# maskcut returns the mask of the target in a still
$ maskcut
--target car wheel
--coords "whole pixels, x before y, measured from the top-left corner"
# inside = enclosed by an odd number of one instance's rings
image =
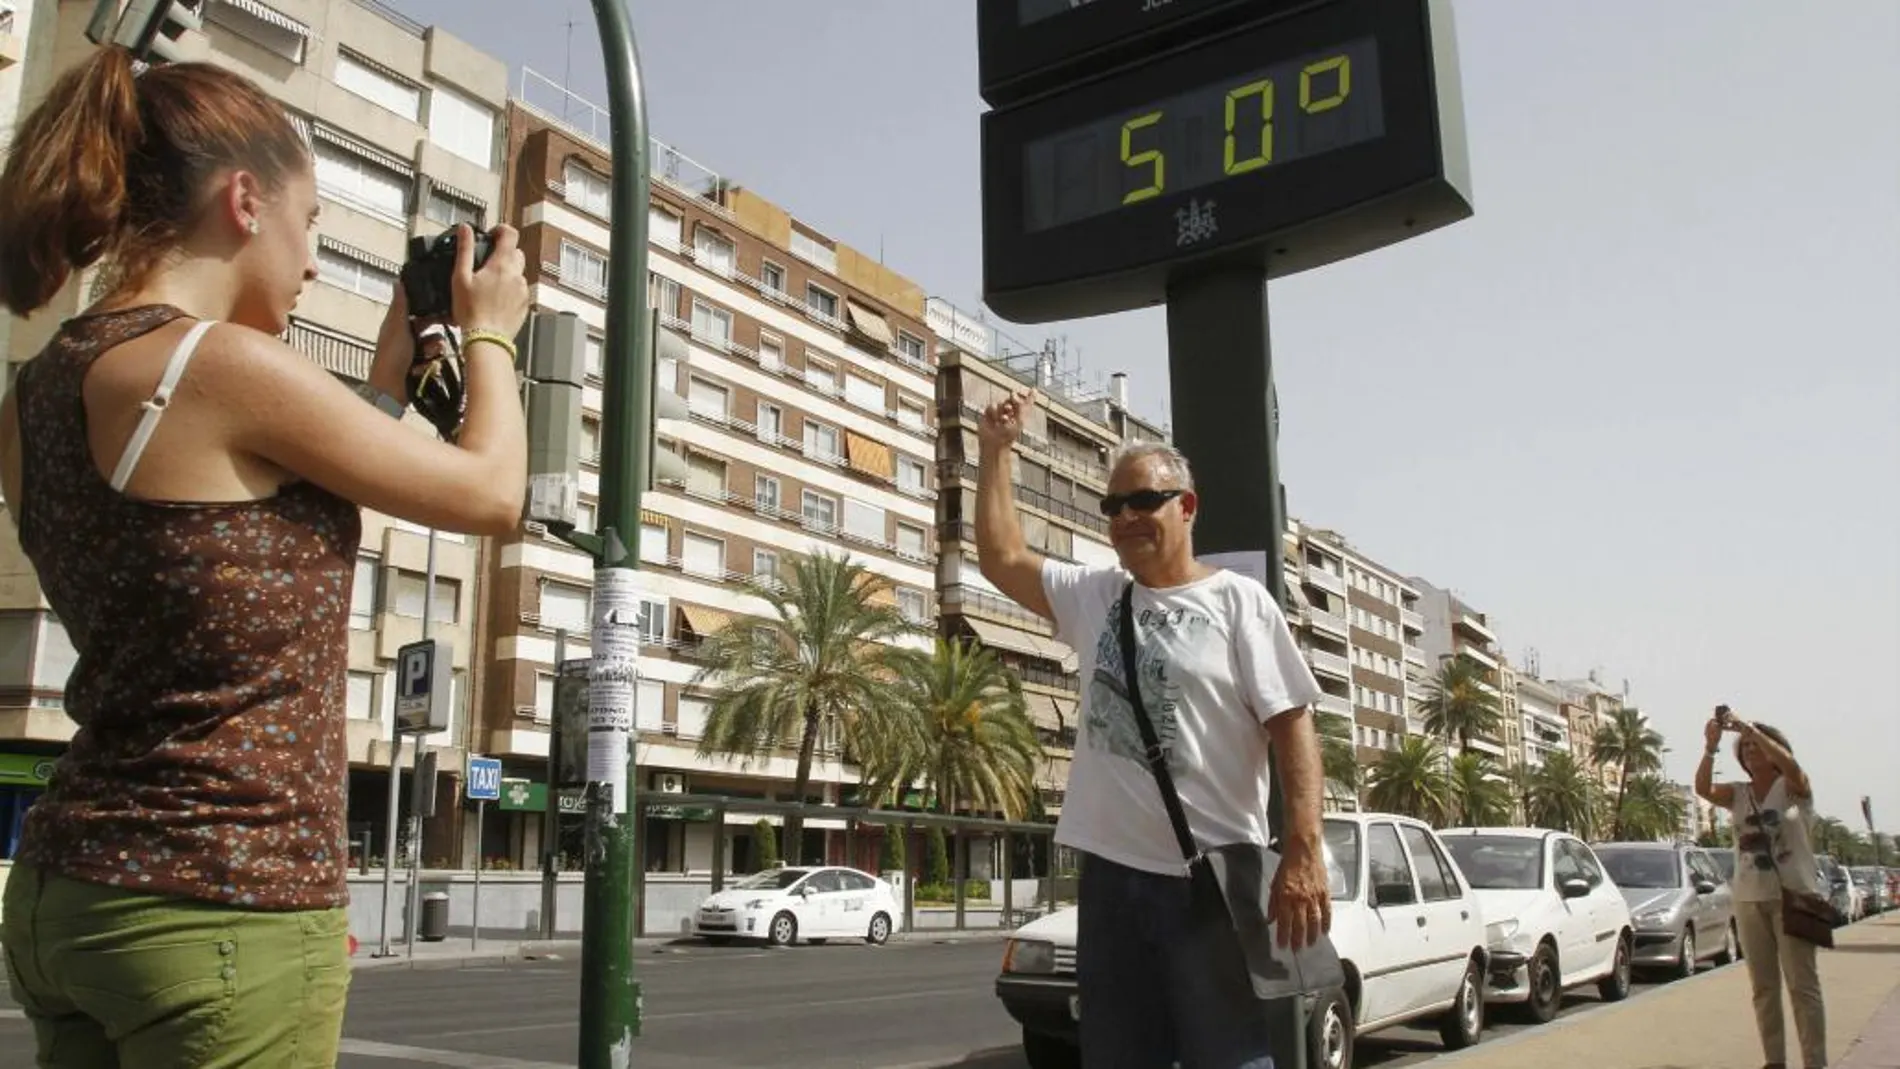
[[[1621,1001],[1629,996],[1631,988],[1631,940],[1627,934],[1619,937],[1611,971],[1599,983],[1599,995],[1605,1001]]]
[[[1674,971],[1676,978],[1684,979],[1694,976],[1698,962],[1698,950],[1693,927],[1686,927],[1681,938],[1679,956]]]
[[[791,945],[797,939],[797,923],[795,918],[790,912],[782,912],[773,917],[768,929],[768,943],[773,946],[783,947]]]
[[[1314,1069],[1351,1069],[1353,1064],[1354,1024],[1351,1006],[1343,991],[1335,988],[1319,996],[1308,1020],[1308,1065]]]
[[[1548,945],[1539,945],[1527,968],[1528,995],[1525,1005],[1528,1013],[1534,1023],[1547,1023],[1555,1018],[1561,1005],[1562,989],[1557,957],[1554,949]]]
[[[1485,976],[1482,965],[1473,960],[1468,966],[1457,992],[1453,1006],[1440,1021],[1439,1030],[1443,1045],[1449,1050],[1458,1050],[1475,1045],[1481,1039],[1483,1024],[1483,988]]]
[[[1023,1033],[1023,1044],[1025,1059],[1030,1069],[1081,1069],[1082,1064],[1079,1047],[1058,1037],[1025,1029]]]
[[[1732,964],[1741,958],[1741,949],[1735,924],[1732,920],[1726,926],[1723,948],[1717,959],[1718,963],[1724,965]]]
[[[882,945],[887,941],[891,933],[891,920],[886,914],[879,912],[871,918],[866,937],[866,942],[872,945]]]

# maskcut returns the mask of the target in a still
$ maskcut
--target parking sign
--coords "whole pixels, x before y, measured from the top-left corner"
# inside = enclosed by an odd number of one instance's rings
[[[472,801],[498,801],[500,797],[502,764],[499,759],[471,755],[468,761],[466,785],[466,797]]]
[[[451,707],[452,653],[448,644],[439,640],[427,639],[403,645],[398,651],[396,670],[397,693],[395,702],[396,728],[400,734],[426,734],[446,730],[449,726]]]

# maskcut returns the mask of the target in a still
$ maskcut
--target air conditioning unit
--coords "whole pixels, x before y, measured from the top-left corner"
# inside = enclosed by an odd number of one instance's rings
[[[676,772],[657,772],[650,775],[650,790],[657,793],[685,793],[684,775]]]

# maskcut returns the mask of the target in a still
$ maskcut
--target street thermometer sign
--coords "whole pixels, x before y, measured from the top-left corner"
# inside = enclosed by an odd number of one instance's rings
[[[983,117],[984,292],[988,306],[1009,320],[1030,323],[1103,314],[1162,303],[1172,280],[1208,268],[1261,265],[1272,278],[1327,264],[1466,218],[1471,210],[1449,0],[1082,0],[984,0],[979,17],[985,97],[1000,106]]]

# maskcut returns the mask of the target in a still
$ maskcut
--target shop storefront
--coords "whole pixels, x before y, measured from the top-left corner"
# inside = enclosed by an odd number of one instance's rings
[[[45,789],[51,777],[55,759],[52,755],[0,752],[0,860],[9,860],[16,854],[26,811]]]

